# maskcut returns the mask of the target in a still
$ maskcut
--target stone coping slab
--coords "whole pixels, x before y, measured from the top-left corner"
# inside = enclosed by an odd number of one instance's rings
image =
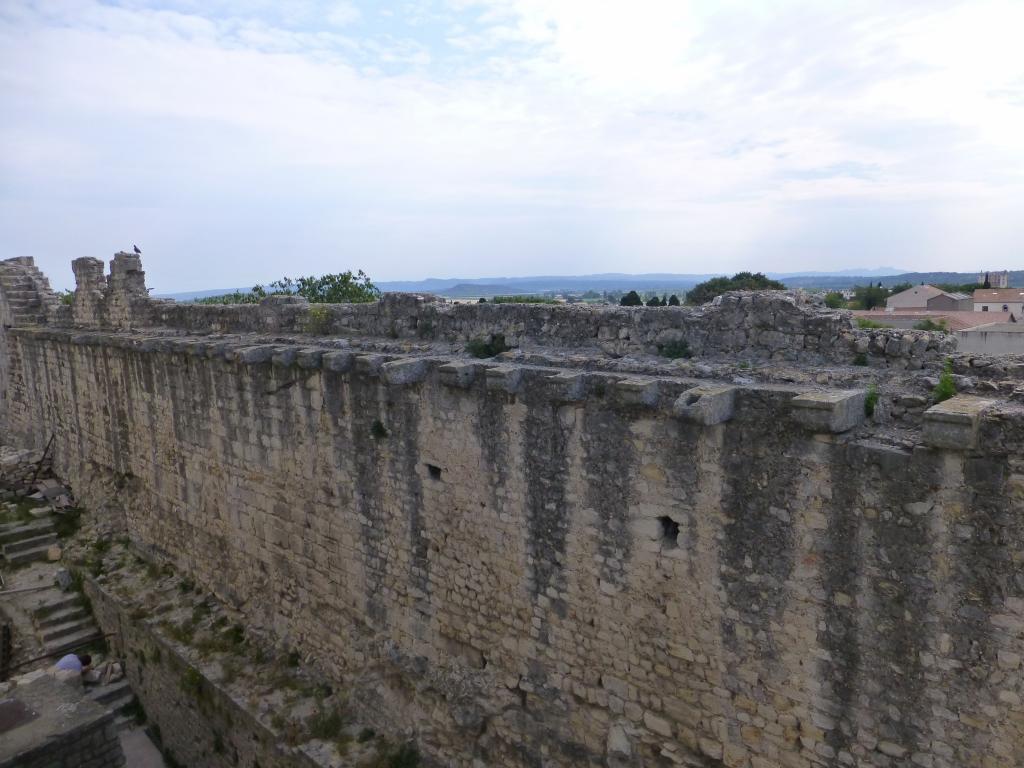
[[[832,390],[826,391],[805,393],[794,398],[791,402],[791,411],[795,420],[806,428],[814,432],[839,433],[847,431],[861,424],[865,417],[865,406],[866,392],[862,390]]]
[[[976,447],[978,428],[981,416],[987,411],[996,405],[996,400],[968,395],[957,395],[926,410],[923,419],[923,442],[930,447],[955,450],[968,450]]]

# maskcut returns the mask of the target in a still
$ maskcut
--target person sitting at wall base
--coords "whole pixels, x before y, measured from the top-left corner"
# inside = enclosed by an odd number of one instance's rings
[[[73,671],[83,673],[88,671],[93,660],[89,654],[67,654],[56,663],[55,668],[59,670]]]

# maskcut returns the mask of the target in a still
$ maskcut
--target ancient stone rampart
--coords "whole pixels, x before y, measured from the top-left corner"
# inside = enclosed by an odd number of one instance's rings
[[[54,464],[86,502],[101,478],[118,478],[128,535],[140,549],[170,562],[337,675],[375,668],[390,682],[358,697],[380,722],[417,731],[424,753],[444,765],[561,766],[998,766],[1024,761],[1021,660],[1024,655],[1024,413],[1015,401],[960,396],[925,411],[921,426],[894,437],[866,418],[866,392],[604,373],[430,354],[358,352],[318,336],[288,337],[285,326],[227,337],[178,323],[175,331],[25,325],[8,330],[11,434],[31,448],[56,433]],[[225,317],[288,317],[311,309],[291,302],[223,313]],[[532,338],[555,337],[561,314],[540,308]],[[529,316],[533,308],[469,308],[465,318]],[[385,316],[386,306],[329,310],[350,317]],[[819,323],[863,338],[829,313]],[[651,323],[640,310],[621,314],[635,327]]]

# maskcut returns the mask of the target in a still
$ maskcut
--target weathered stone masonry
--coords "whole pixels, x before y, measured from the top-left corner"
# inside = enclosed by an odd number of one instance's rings
[[[91,298],[76,295],[74,311],[84,329],[54,310],[47,323],[21,324],[6,330],[7,428],[24,446],[38,447],[56,433],[54,464],[87,503],[114,476],[123,488],[125,528],[138,547],[170,561],[337,675],[371,666],[389,671],[391,684],[360,699],[382,723],[415,729],[425,753],[441,764],[462,766],[689,765],[712,766],[1000,766],[1024,763],[1024,719],[1020,665],[1024,650],[1024,467],[1024,418],[1017,404],[960,397],[927,415],[917,448],[907,452],[863,423],[863,393],[816,393],[794,387],[712,385],[671,377],[638,377],[420,355],[362,353],[296,334],[308,309],[288,303],[244,310],[263,319],[236,336],[196,335],[208,311],[136,301],[139,312],[90,279]],[[838,328],[833,347],[854,354],[863,336]],[[177,317],[175,333],[148,327],[157,311]],[[918,359],[940,353],[925,340]],[[122,307],[104,321],[99,305]]]

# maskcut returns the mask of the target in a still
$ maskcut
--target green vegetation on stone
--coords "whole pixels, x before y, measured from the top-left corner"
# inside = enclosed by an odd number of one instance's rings
[[[495,356],[510,349],[506,344],[504,334],[494,334],[489,337],[480,337],[470,340],[466,346],[466,351],[471,355],[477,358],[490,358]]]
[[[864,406],[865,415],[869,418],[873,416],[879,400],[879,394],[876,385],[873,383],[869,385],[865,399]]]
[[[949,399],[956,395],[957,391],[952,372],[952,359],[947,359],[944,365],[943,371],[940,375],[938,383],[932,393],[936,402],[939,403]]]
[[[767,277],[762,273],[753,273],[746,271],[737,273],[730,278],[724,277],[713,278],[697,285],[687,293],[686,300],[688,304],[696,305],[705,304],[718,296],[730,291],[749,290],[784,290],[786,286],[782,283]]]
[[[686,340],[673,340],[658,345],[659,354],[663,357],[673,359],[686,358],[690,358],[694,355]]]

